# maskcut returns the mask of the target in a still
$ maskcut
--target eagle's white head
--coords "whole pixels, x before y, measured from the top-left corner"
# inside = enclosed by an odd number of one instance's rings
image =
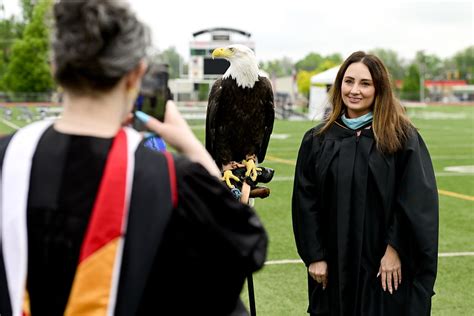
[[[253,50],[241,44],[235,44],[225,47],[215,49],[212,54],[212,58],[224,58],[230,62],[230,66],[223,76],[224,79],[230,77],[236,80],[238,86],[245,88],[252,88],[257,80],[258,82],[259,71],[258,64]]]

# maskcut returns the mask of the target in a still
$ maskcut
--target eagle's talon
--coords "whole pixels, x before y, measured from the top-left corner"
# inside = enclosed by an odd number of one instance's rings
[[[252,159],[248,159],[250,160],[244,160],[243,159],[242,164],[244,164],[246,168],[246,171],[245,176],[248,177],[250,176],[251,180],[254,181],[255,181],[257,177],[257,173],[258,169],[262,170],[260,169],[262,168],[257,168],[254,160]]]
[[[237,182],[240,182],[240,179],[232,173],[232,170],[226,170],[223,172],[222,181],[225,181],[226,185],[231,189],[234,189],[235,187],[231,182],[231,180],[233,180]]]

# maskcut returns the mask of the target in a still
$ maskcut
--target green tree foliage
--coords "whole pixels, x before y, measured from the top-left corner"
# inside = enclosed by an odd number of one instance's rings
[[[9,49],[12,45],[15,39],[21,38],[21,36],[23,29],[23,25],[20,21],[16,20],[14,16],[0,20],[0,48],[6,55]]]
[[[310,88],[311,84],[310,80],[313,75],[317,74],[317,70],[310,71],[302,70],[297,73],[296,83],[297,82],[298,91],[306,97],[309,97]]]
[[[294,67],[293,62],[288,57],[284,57],[281,59],[277,59],[260,63],[260,69],[261,69],[268,73],[270,76],[275,77],[281,77],[288,76],[292,75]]]
[[[343,61],[342,56],[338,53],[333,53],[335,54],[328,55],[323,59],[331,61],[334,65],[336,65],[341,64]]]
[[[471,46],[455,54],[452,59],[452,63],[453,63],[457,72],[459,79],[465,80],[469,82],[470,84],[474,84],[474,46]]]
[[[47,14],[51,6],[51,0],[40,0],[34,8],[31,20],[25,28],[22,39],[17,40],[13,45],[12,50],[11,59],[7,67],[3,80],[4,88],[9,91],[18,92],[48,92],[53,86],[53,82],[48,61],[49,35],[48,29],[46,23]]]
[[[170,79],[172,79],[179,78],[180,74],[180,63],[182,62],[182,58],[181,56],[177,51],[175,47],[169,47],[163,51],[156,54],[151,58],[153,62],[160,63],[165,63],[169,65],[169,73]]]
[[[431,54],[426,54],[422,51],[417,51],[414,62],[419,66],[420,73],[425,79],[436,80],[440,80],[445,79],[445,64],[442,59],[435,55]]]
[[[3,51],[1,49],[0,52],[0,78],[2,78],[6,68],[6,63],[3,55],[4,55]],[[4,90],[3,89],[2,79],[1,81],[0,79],[0,91]]]
[[[332,59],[326,59],[322,61],[315,70],[316,70],[316,74],[324,71],[334,67],[340,64],[342,62]]]
[[[20,38],[23,28],[23,24],[15,19],[16,18],[12,16],[12,17],[0,20],[0,78],[3,78],[4,74],[6,70],[6,65],[9,63],[11,55],[11,49],[13,44],[15,40]]]
[[[335,65],[342,63],[342,59],[341,55],[337,53],[325,56],[325,57],[317,53],[312,52],[304,57],[303,59],[297,62],[296,61],[295,67],[297,71],[304,70],[309,71],[313,71],[314,69],[318,69],[321,63],[328,60],[333,62]]]
[[[368,52],[380,58],[383,62],[387,68],[393,80],[402,80],[405,75],[405,69],[404,64],[402,60],[394,50],[377,48]]]
[[[296,62],[295,67],[298,72],[302,70],[308,71],[312,71],[317,68],[322,61],[323,61],[323,57],[320,54],[312,52],[305,56],[303,59]]]
[[[198,100],[201,101],[207,101],[209,96],[209,85],[204,83],[199,85],[198,94]]]
[[[310,79],[313,74],[314,76],[314,72],[307,71],[305,70],[299,70],[296,76],[296,81],[298,92],[307,97],[309,96],[310,86]]]
[[[35,5],[36,1],[34,0],[20,0],[21,8],[22,8],[23,18],[26,24],[27,23],[32,20],[32,18]]]
[[[298,91],[304,95],[304,96],[309,97],[311,83],[310,81],[312,76],[319,73],[334,67],[340,64],[342,60],[339,54],[333,54],[322,58],[319,62],[315,69],[311,70],[312,71],[302,70],[298,71],[297,76],[297,83]]]
[[[416,63],[412,63],[408,68],[408,72],[403,82],[403,85],[401,91],[401,99],[408,100],[419,101],[420,97],[420,74],[418,66]]]

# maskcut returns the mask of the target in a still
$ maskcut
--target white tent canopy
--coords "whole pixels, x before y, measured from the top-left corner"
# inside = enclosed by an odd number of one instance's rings
[[[326,86],[333,85],[338,72],[340,68],[340,65],[322,72],[311,77],[310,97],[309,104],[308,118],[312,120],[321,120],[330,107],[330,103],[328,99],[327,87]],[[317,86],[317,84],[321,84],[325,86]]]
[[[334,67],[315,75],[311,77],[311,84],[319,84],[332,85],[334,82],[340,67],[340,65]]]

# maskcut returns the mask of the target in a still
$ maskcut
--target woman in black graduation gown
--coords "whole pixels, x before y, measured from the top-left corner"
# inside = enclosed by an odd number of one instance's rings
[[[46,130],[40,139],[33,157],[27,208],[28,255],[27,283],[32,315],[64,315],[76,271],[80,250],[107,159],[114,138],[131,111],[145,68],[144,57],[149,41],[146,27],[138,21],[124,1],[106,0],[64,1],[56,2],[54,9],[56,28],[54,43],[54,77],[64,89],[64,110],[61,118]],[[267,237],[259,219],[251,208],[236,201],[219,180],[220,172],[203,146],[195,137],[173,103],[169,100],[163,124],[149,117],[146,125],[184,155],[174,157],[177,202],[171,200],[172,182],[164,155],[139,145],[135,153],[135,166],[120,276],[116,298],[115,315],[247,315],[239,298],[245,276],[263,266],[266,253]],[[5,254],[0,250],[0,314],[6,316],[12,313],[5,269]],[[0,166],[12,137],[0,138]]]
[[[354,52],[341,66],[332,89],[330,99],[334,109],[327,121],[311,129],[304,135],[298,156],[295,174],[292,207],[294,235],[299,254],[308,268],[309,314],[317,315],[429,315],[437,267],[438,239],[438,203],[436,183],[430,156],[422,138],[406,116],[402,107],[393,94],[387,70],[378,57],[361,52]]]

